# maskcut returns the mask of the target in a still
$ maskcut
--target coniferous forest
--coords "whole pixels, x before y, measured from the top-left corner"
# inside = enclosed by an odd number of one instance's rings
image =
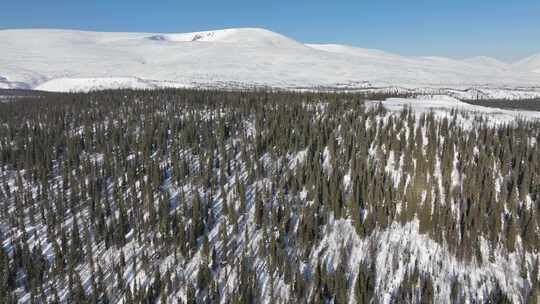
[[[526,120],[495,124],[484,116],[453,110],[442,116],[435,113],[417,113],[409,107],[394,113],[375,101],[389,96],[358,94],[191,90],[166,89],[147,91],[120,90],[86,93],[52,94],[0,103],[0,303],[414,303],[537,303],[539,298],[540,238],[540,123]]]

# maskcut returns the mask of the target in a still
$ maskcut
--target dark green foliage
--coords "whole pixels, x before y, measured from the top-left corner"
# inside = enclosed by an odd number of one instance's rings
[[[336,220],[350,221],[359,237],[364,239],[395,224],[418,221],[419,232],[449,249],[460,261],[484,263],[479,246],[481,238],[487,240],[490,249],[501,247],[509,252],[534,252],[539,250],[540,124],[522,121],[513,124],[492,126],[476,116],[472,128],[463,128],[456,120],[470,114],[453,111],[449,117],[439,119],[432,113],[417,115],[408,108],[391,116],[382,105],[366,106],[363,99],[389,97],[346,94],[275,92],[237,92],[172,90],[148,91],[122,90],[75,94],[57,94],[0,104],[0,221],[2,225],[0,260],[0,303],[11,303],[17,300],[16,288],[36,300],[43,296],[55,304],[64,293],[71,302],[112,303],[124,299],[126,303],[169,302],[182,293],[188,303],[212,303],[225,296],[235,303],[258,303],[264,295],[279,303],[285,283],[292,298],[289,302],[348,303],[351,296],[359,303],[374,303],[380,295],[375,294],[377,273],[373,263],[378,249],[374,247],[359,265],[351,265],[350,244],[341,244],[333,251],[319,246]],[[438,291],[430,275],[414,269],[391,295],[395,303],[415,301],[432,304]],[[526,297],[533,300],[538,293],[538,261],[531,268],[523,258],[520,274],[533,284]],[[451,298],[460,303],[463,295],[456,277],[451,286]],[[490,295],[493,301],[508,301],[499,288]],[[132,273],[146,276],[142,282],[126,274]],[[237,280],[233,287],[225,284],[229,277]],[[196,257],[201,260],[196,266],[189,262]],[[340,256],[335,268],[331,260]],[[157,267],[166,262],[166,270]]]
[[[358,274],[356,279],[355,290],[355,297],[357,304],[366,304],[371,303],[374,296],[375,286],[375,270],[373,264],[369,267],[365,264],[361,264],[358,270]]]

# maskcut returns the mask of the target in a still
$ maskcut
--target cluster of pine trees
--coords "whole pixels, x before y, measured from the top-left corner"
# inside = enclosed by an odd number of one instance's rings
[[[390,225],[417,221],[420,233],[445,246],[461,262],[483,264],[493,262],[497,252],[522,254],[521,273],[526,283],[517,298],[534,302],[538,293],[538,260],[526,259],[525,252],[536,253],[540,246],[540,123],[523,121],[507,125],[493,125],[484,117],[453,111],[443,118],[431,113],[418,115],[408,108],[397,114],[389,114],[382,105],[363,102],[368,96],[345,94],[171,90],[142,91],[123,90],[57,95],[0,103],[0,267],[0,303],[116,303],[225,303],[348,303],[351,297],[357,303],[377,303],[386,291],[377,289],[376,247],[361,264],[352,263],[351,250],[345,243],[336,249],[320,248],[328,227],[338,220],[349,221],[360,238],[369,238],[375,230],[389,229]],[[433,274],[415,267],[389,296],[393,303],[413,302],[435,303],[439,292],[433,282]],[[511,301],[501,288],[494,289],[488,298],[490,303]],[[451,296],[457,303],[464,297],[459,281],[454,282]],[[488,242],[487,261],[480,244]],[[470,128],[461,123],[465,118],[473,124]]]

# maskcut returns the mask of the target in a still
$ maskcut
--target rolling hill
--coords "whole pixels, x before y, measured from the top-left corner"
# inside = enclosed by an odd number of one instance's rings
[[[396,86],[410,88],[445,88],[464,89],[475,87],[518,88],[539,86],[540,78],[537,56],[512,64],[507,64],[483,57],[463,60],[435,57],[407,57],[376,50],[358,48],[343,45],[305,44],[268,30],[256,28],[239,28],[181,34],[92,32],[68,30],[34,29],[0,31],[0,40],[3,46],[0,50],[0,88],[20,88],[62,91],[125,87],[149,88],[158,87],[225,87],[267,86],[283,88],[343,87],[347,88]]]

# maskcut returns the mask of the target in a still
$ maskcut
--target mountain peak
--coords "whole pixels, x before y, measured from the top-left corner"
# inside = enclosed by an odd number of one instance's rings
[[[523,59],[519,61],[514,64],[516,66],[520,69],[526,70],[538,73],[540,73],[540,53],[533,55]]]
[[[156,34],[147,38],[151,40],[174,42],[206,42],[227,43],[231,43],[247,45],[252,45],[276,47],[303,47],[302,44],[292,39],[285,36],[263,28],[232,28],[226,29],[205,31],[188,33],[182,33]]]

